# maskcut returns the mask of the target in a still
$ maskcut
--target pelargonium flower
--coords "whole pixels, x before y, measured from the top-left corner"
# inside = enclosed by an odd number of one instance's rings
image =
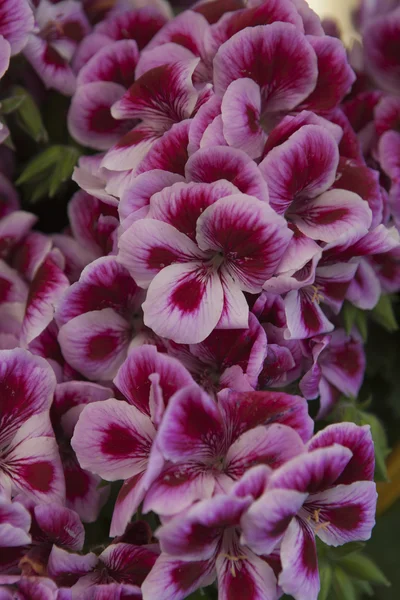
[[[308,443],[308,452],[293,459],[271,474],[266,486],[266,491],[250,508],[241,523],[243,530],[242,541],[259,555],[269,554],[279,543],[282,568],[278,583],[286,593],[291,594],[298,600],[316,600],[319,590],[319,576],[314,535],[329,545],[337,546],[354,540],[368,540],[375,522],[376,487],[373,481],[374,465],[374,451],[369,426],[360,427],[350,423],[330,425],[314,436]]]
[[[136,334],[143,328],[140,307],[144,294],[137,286],[127,271],[113,256],[96,259],[84,269],[78,282],[74,283],[64,295],[57,309],[56,319],[60,329],[58,338],[62,352],[65,358],[76,370],[92,380],[111,380],[126,357],[130,343]]]
[[[0,7],[0,42],[1,48],[0,57],[0,78],[4,73],[8,66],[10,55],[18,54],[23,49],[27,42],[28,37],[34,26],[34,16],[30,5],[27,0],[5,0]]]
[[[127,401],[113,399],[90,403],[83,410],[76,425],[71,443],[82,468],[100,476],[106,481],[125,480],[115,504],[111,528],[111,535],[122,534],[131,517],[143,499],[150,483],[159,473],[164,461],[153,447],[156,431],[171,396],[181,388],[194,383],[189,373],[176,359],[158,352],[154,346],[145,345],[132,350],[117,374],[114,382]]]
[[[42,503],[63,502],[65,495],[65,484],[57,445],[50,422],[49,411],[55,388],[56,380],[52,369],[45,360],[21,349],[0,351],[0,380],[2,381],[0,450],[1,454],[0,487],[6,494],[14,494],[21,492]]]
[[[30,34],[24,49],[24,55],[38,74],[47,88],[53,88],[66,95],[72,95],[75,89],[76,81],[70,63],[79,43],[90,30],[90,25],[83,11],[81,4],[74,0],[64,0],[55,4],[47,0],[41,0],[35,11],[36,30]]]
[[[303,438],[307,439],[311,424],[306,414],[306,405],[302,398],[276,392],[232,392],[228,390],[220,392],[217,403],[197,386],[191,386],[180,390],[171,398],[157,433],[156,442],[157,449],[169,463],[149,488],[144,501],[144,511],[152,510],[162,515],[173,515],[187,508],[197,500],[207,498],[222,491],[227,492],[251,465],[265,464],[275,468],[304,451]]]
[[[260,292],[264,283],[273,275],[292,235],[283,218],[277,215],[267,204],[244,194],[227,195],[216,186],[200,186],[195,193],[187,196],[185,186],[177,186],[167,189],[160,198],[151,197],[149,218],[133,223],[121,237],[119,258],[140,287],[148,288],[146,300],[143,306],[145,324],[158,334],[179,343],[194,343],[203,341],[214,328],[246,328],[248,324],[248,306],[242,291],[253,293]]]
[[[240,542],[240,521],[254,499],[246,488],[247,494],[243,496],[233,490],[230,495],[220,494],[210,499],[201,501],[169,521],[157,530],[156,534],[159,539],[162,552],[142,587],[144,600],[181,600],[200,587],[209,585],[218,577],[218,598],[231,598],[238,590],[250,600],[274,600],[277,596],[277,585],[273,570],[264,558],[258,556],[249,548]],[[264,474],[257,474],[257,479],[266,479]],[[255,485],[248,483],[246,487],[250,488]]]

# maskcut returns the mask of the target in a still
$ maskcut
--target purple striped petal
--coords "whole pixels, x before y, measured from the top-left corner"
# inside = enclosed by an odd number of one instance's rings
[[[305,522],[298,519],[293,519],[290,524],[281,544],[280,556],[282,565],[282,571],[278,580],[280,586],[287,593],[292,595],[298,600],[317,600],[320,586],[316,547],[314,537],[312,530]]]
[[[34,24],[34,18],[31,6],[26,0],[5,0],[0,7],[0,36],[4,37],[10,45],[12,55],[18,54],[22,50],[26,43],[29,33],[33,30]]]

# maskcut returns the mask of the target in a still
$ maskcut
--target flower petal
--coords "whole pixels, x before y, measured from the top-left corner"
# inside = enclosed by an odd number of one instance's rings
[[[24,0],[5,0],[0,7],[0,35],[4,37],[10,45],[12,55],[18,54],[23,48],[26,43],[27,37],[34,27],[34,18],[31,6]]]
[[[185,167],[188,157],[187,149],[190,120],[187,119],[173,125],[169,131],[166,131],[159,140],[155,141],[148,153],[139,165],[137,171],[138,174],[155,169],[159,169],[184,176]]]
[[[359,232],[361,237],[362,233],[367,233],[372,221],[372,213],[367,203],[356,194],[345,190],[333,189],[303,204],[299,202],[291,209],[296,212],[293,220],[297,227],[306,235],[312,238],[326,242],[332,242],[336,240],[342,235],[354,235],[355,231]]]
[[[124,92],[124,87],[114,82],[93,81],[79,87],[73,97],[68,116],[68,128],[72,136],[82,145],[99,150],[107,150],[129,131],[133,125],[133,120],[121,121],[114,118],[109,111],[116,101],[120,99]]]
[[[246,600],[272,600],[276,598],[277,590],[277,582],[273,571],[266,561],[254,554],[247,548],[243,548],[239,546],[237,550],[241,558],[237,559],[235,555],[233,559],[222,554],[217,557],[216,565],[218,580],[218,596],[219,600],[232,600],[237,594],[239,590],[246,590]]]
[[[260,86],[263,99],[263,111],[288,111],[292,109],[309,95],[314,88],[317,80],[317,59],[314,51],[304,36],[294,25],[287,23],[275,23],[268,25],[261,25],[246,29],[237,33],[220,47],[214,59],[214,80],[215,90],[218,95],[222,96],[231,82],[242,77],[244,72]],[[267,70],[261,67],[266,64],[270,65]],[[281,69],[283,62],[287,68]]]
[[[91,380],[109,380],[113,378],[126,356],[132,333],[129,323],[110,308],[94,311],[77,316],[61,327],[58,339],[63,354],[68,363]]]
[[[219,275],[214,271],[209,272],[203,263],[190,262],[185,264],[173,264],[161,270],[151,282],[143,308],[145,325],[161,336],[179,343],[197,343],[202,341],[210,334],[217,324],[221,316],[223,308],[223,291]]]
[[[133,223],[121,236],[119,242],[119,260],[127,269],[140,287],[147,288],[156,275],[162,272],[164,268],[176,262],[183,263],[203,258],[203,254],[191,240],[171,225],[154,219],[142,219]]]
[[[290,291],[286,296],[284,300],[287,322],[287,333],[284,335],[289,339],[303,339],[329,332],[333,330],[334,326],[327,318],[318,304],[318,288],[316,289],[311,286],[307,286],[306,288]]]
[[[77,83],[78,87],[85,84],[97,81],[104,81],[116,83],[127,89],[133,82],[134,78],[133,74],[139,57],[139,52],[135,40],[121,40],[101,48],[80,70],[77,79]]]
[[[318,125],[305,125],[291,135],[289,139],[271,150],[260,164],[260,169],[268,183],[271,206],[281,214],[285,212],[295,198],[313,198],[326,191],[334,182],[339,159],[339,154],[336,141],[326,129]]]
[[[282,571],[278,580],[280,586],[287,593],[292,595],[298,600],[316,600],[319,592],[320,586],[317,557],[314,535],[310,527],[304,522],[297,519],[293,519],[290,524],[282,542],[280,555],[282,564]]]
[[[269,490],[260,497],[257,501],[253,503],[249,509],[243,516],[241,520],[242,535],[241,542],[249,547],[258,554],[265,555],[270,554],[279,543],[283,537],[292,519],[299,511],[307,497],[307,494],[298,492],[293,490],[283,490]]]
[[[372,481],[374,477],[374,469],[375,465],[373,440],[369,426],[358,426],[352,423],[337,423],[326,427],[315,435],[310,441],[308,446],[310,450],[330,446],[336,443],[348,448],[352,451],[353,454],[349,462],[337,480],[338,484],[350,484],[356,481],[366,480]]]
[[[225,259],[223,267],[238,284],[242,290],[252,293],[260,292],[264,283],[273,275],[292,236],[292,232],[287,227],[286,222],[267,205],[243,194],[236,194],[219,200],[205,210],[197,221],[197,231],[196,236],[199,247],[203,250],[211,250],[222,253]]]
[[[103,478],[112,481],[129,478],[145,470],[155,431],[150,419],[135,408],[122,401],[111,399],[87,405],[83,410],[75,429],[71,444],[76,453],[81,466],[99,475]]]
[[[222,419],[215,401],[197,386],[188,386],[178,392],[171,398],[158,432],[157,439],[158,447],[167,459],[177,462],[187,459],[203,462],[209,458],[218,455],[218,451],[224,446],[224,436]]]
[[[30,35],[23,51],[25,57],[29,62],[42,80],[47,88],[54,89],[65,95],[70,96],[74,93],[76,86],[76,79],[74,74],[66,59],[57,50],[53,45],[36,35]]]
[[[173,558],[166,554],[161,554],[150,573],[145,580],[142,587],[143,600],[183,600],[187,595],[201,587],[209,585],[215,580],[216,574],[215,575],[214,561],[210,560],[189,562],[182,560]]]
[[[375,524],[375,517],[377,497],[376,484],[372,481],[360,481],[347,485],[339,485],[329,490],[311,495],[307,502],[307,510],[318,510],[319,517],[322,527],[315,526],[315,534],[325,543],[332,546],[338,546],[353,541],[364,541],[370,539],[372,529]]]

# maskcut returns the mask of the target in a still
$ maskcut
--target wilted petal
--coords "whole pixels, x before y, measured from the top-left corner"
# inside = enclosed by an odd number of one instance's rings
[[[110,307],[102,310],[94,311],[77,316],[61,327],[58,339],[63,354],[68,363],[81,373],[90,379],[99,380],[109,380],[113,378],[126,356],[132,333],[130,324]]]
[[[241,192],[255,197],[266,202],[268,201],[268,187],[257,165],[247,154],[240,150],[234,148],[222,147],[217,147],[213,148],[203,148],[194,153],[189,159],[186,165],[185,173],[188,180],[198,182],[210,183],[224,179],[230,182],[238,188]]]
[[[311,528],[304,522],[298,519],[293,519],[290,524],[282,542],[281,547],[280,555],[282,566],[282,571],[278,580],[279,584],[286,593],[291,594],[298,600],[317,600],[320,586],[317,557],[314,535]]]
[[[150,419],[135,408],[122,401],[112,399],[87,405],[82,412],[75,429],[71,444],[76,453],[82,467],[91,471],[110,481],[129,478],[145,470],[155,431]]]
[[[266,555],[270,554],[279,543],[285,534],[288,527],[292,519],[299,511],[307,497],[307,494],[298,492],[293,490],[267,490],[257,501],[253,503],[249,509],[243,516],[241,520],[242,535],[241,542],[247,545],[257,554]]]
[[[314,51],[304,36],[294,25],[286,23],[275,23],[268,25],[248,28],[236,34],[219,48],[214,61],[214,80],[215,90],[218,95],[222,96],[231,82],[241,78],[245,72],[247,77],[253,79],[260,87],[263,100],[263,112],[291,110],[311,93],[315,86],[317,78],[317,59]],[[287,67],[283,72],[280,67],[283,61]],[[260,65],[269,64],[267,71]]]
[[[361,481],[346,485],[339,485],[329,490],[311,495],[308,499],[305,509],[312,514],[316,509],[321,527],[314,526],[315,534],[325,543],[332,546],[338,546],[353,541],[364,541],[370,539],[372,529],[375,524],[375,517],[377,497],[376,486],[373,481]]]
[[[121,121],[114,118],[110,111],[111,107],[123,94],[125,90],[121,85],[113,82],[93,81],[79,87],[74,95],[68,115],[68,128],[72,136],[82,145],[99,150],[107,150],[132,128],[133,121]]]
[[[167,405],[171,396],[183,387],[194,383],[190,374],[178,360],[163,353],[159,353],[155,347],[150,345],[145,345],[132,349],[128,357],[118,372],[114,380],[115,384],[133,406],[150,417],[151,410],[150,405],[151,387],[150,374],[158,373],[158,385],[161,390],[163,403]]]
[[[144,323],[156,333],[161,336],[179,343],[195,343],[203,341],[212,331],[216,326],[221,316],[223,308],[223,291],[219,275],[214,270],[210,271],[203,263],[189,262],[185,264],[172,264],[158,273],[151,283],[147,293],[146,301],[143,305],[144,317]]]

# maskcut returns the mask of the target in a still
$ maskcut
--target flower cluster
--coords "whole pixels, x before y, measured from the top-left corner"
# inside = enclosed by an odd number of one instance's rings
[[[400,291],[400,114],[398,66],[389,42],[400,27],[399,9],[364,3],[356,16],[367,43],[348,54],[339,38],[326,35],[318,17],[303,0],[201,1],[175,18],[165,1],[38,0],[4,0],[0,9],[0,75],[6,75],[11,55],[20,54],[36,83],[70,97],[67,119],[70,136],[89,151],[82,155],[72,177],[80,188],[68,203],[68,228],[48,236],[33,229],[37,217],[21,209],[7,154],[0,155],[0,589],[5,598],[64,600],[183,600],[199,588],[217,584],[220,600],[277,600],[284,592],[299,600],[316,600],[320,589],[316,537],[331,547],[369,539],[375,520],[374,447],[369,427],[344,422],[321,426],[341,397],[356,398],[362,385],[366,363],[362,331],[343,317],[344,308],[370,312],[383,296]],[[109,512],[110,539],[85,539],[85,524],[99,523],[104,505]],[[9,134],[5,122],[0,130],[2,142]],[[318,433],[308,410],[315,408]]]

